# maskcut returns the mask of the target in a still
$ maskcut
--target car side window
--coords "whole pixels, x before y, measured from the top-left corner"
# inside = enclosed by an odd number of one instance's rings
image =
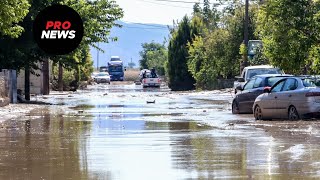
[[[284,85],[282,89],[282,91],[289,91],[297,89],[298,85],[298,83],[296,79],[293,79],[291,78],[286,80]]]
[[[263,83],[263,78],[259,77],[258,77],[254,83],[253,88],[256,88],[264,86],[263,85],[262,81]]]
[[[255,81],[257,79],[252,79],[244,86],[244,90],[252,89]]]
[[[282,88],[284,83],[286,82],[284,80],[278,83],[272,88],[271,92],[280,92]]]

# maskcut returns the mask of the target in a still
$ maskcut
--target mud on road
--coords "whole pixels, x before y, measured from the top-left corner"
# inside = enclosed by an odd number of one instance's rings
[[[137,85],[116,83],[109,85],[96,85],[75,93],[61,94],[57,93],[49,96],[37,97],[41,101],[60,105],[40,107],[21,117],[2,122],[0,132],[0,179],[213,179],[217,178],[240,179],[286,179],[319,178],[320,174],[319,122],[315,120],[309,121],[254,121],[253,115],[232,115],[231,110],[232,90],[212,91],[172,92],[163,86],[159,89],[144,89]]]

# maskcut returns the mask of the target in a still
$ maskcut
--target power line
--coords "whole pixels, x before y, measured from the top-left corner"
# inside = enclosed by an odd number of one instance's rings
[[[171,7],[174,7],[188,9],[192,9],[192,7],[180,6],[176,5],[164,4],[150,1],[144,0],[139,0],[137,1],[142,1],[148,3],[159,5]]]
[[[179,0],[152,0],[154,1],[163,2],[178,3],[194,4],[197,3],[202,4],[204,3],[196,2],[185,1]]]

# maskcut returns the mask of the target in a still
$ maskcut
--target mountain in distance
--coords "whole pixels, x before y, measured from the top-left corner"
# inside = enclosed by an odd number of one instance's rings
[[[131,60],[137,65],[134,67],[139,67],[139,62],[140,58],[139,53],[142,49],[141,43],[149,43],[153,41],[159,43],[163,43],[165,39],[168,39],[169,35],[169,30],[166,25],[152,24],[128,23],[120,21],[121,22],[117,22],[122,25],[122,28],[115,27],[111,29],[111,33],[110,37],[117,37],[118,41],[106,43],[99,43],[99,47],[104,50],[104,53],[98,51],[94,48],[92,46],[90,51],[94,62],[94,67],[97,68],[97,63],[99,60],[99,66],[106,66],[108,61],[110,61],[111,56],[119,56],[124,62],[124,64],[126,67]]]

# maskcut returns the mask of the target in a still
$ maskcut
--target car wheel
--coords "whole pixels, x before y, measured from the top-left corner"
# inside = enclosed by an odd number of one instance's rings
[[[288,112],[288,119],[291,120],[298,120],[299,119],[299,115],[295,107],[294,106],[290,106]]]
[[[235,101],[233,101],[232,106],[232,114],[239,114],[240,113],[239,108],[239,106],[237,102]]]
[[[254,114],[255,120],[263,120],[263,115],[261,109],[259,105],[256,105],[254,109]]]

